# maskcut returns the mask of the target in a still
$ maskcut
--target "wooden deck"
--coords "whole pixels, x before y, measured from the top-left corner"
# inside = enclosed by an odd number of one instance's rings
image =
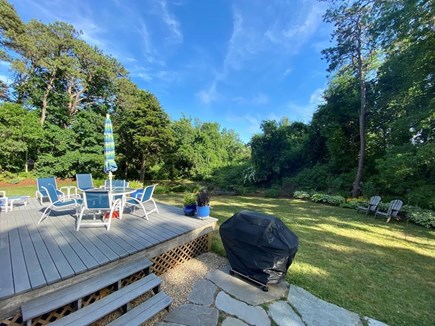
[[[217,220],[211,217],[203,220],[184,216],[181,209],[157,202],[160,214],[152,213],[147,221],[143,217],[143,211],[137,211],[133,214],[125,213],[122,220],[113,219],[110,231],[103,227],[81,227],[80,231],[75,231],[75,222],[74,211],[54,212],[39,225],[37,223],[45,206],[41,206],[37,201],[31,198],[27,206],[15,207],[12,212],[0,212],[0,318],[8,318],[7,314],[16,309],[17,305],[33,297],[47,293],[55,289],[81,280],[89,275],[101,272],[114,264],[127,263],[129,259],[142,255],[147,258],[152,258],[214,230]]]

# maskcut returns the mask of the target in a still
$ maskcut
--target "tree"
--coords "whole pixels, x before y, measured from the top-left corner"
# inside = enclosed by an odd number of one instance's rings
[[[16,49],[17,45],[16,40],[18,36],[24,33],[24,25],[13,7],[5,0],[0,0],[0,47],[7,49]],[[10,61],[10,57],[8,53],[2,49],[0,49],[0,60]]]
[[[155,96],[148,92],[141,90],[128,89],[135,93],[135,99],[128,102],[128,106],[124,108],[120,108],[115,112],[114,121],[115,127],[119,134],[120,141],[122,153],[128,162],[135,164],[137,162],[140,168],[140,181],[144,183],[145,177],[145,173],[147,165],[155,164],[161,160],[165,153],[171,145],[173,140],[172,130],[169,126],[170,121],[168,115],[164,112]]]
[[[17,39],[19,57],[13,59],[13,68],[17,71],[16,78],[17,89],[19,93],[18,98],[23,101],[27,98],[32,98],[32,104],[40,107],[40,122],[42,126],[46,119],[49,94],[54,90],[56,83],[63,78],[65,69],[70,69],[73,50],[73,40],[78,37],[78,33],[72,26],[65,23],[58,22],[47,25],[35,20],[31,20],[25,27],[25,33],[21,34]]]
[[[329,64],[328,72],[336,71],[339,67],[338,73],[342,73],[347,70],[352,71],[357,77],[359,81],[360,102],[359,115],[359,137],[360,147],[358,157],[358,166],[352,191],[352,196],[356,197],[360,194],[362,175],[363,175],[366,146],[366,80],[370,67],[374,52],[374,45],[372,32],[373,19],[377,16],[373,9],[373,0],[341,1],[329,0],[330,6],[324,16],[324,21],[330,23],[334,23],[334,30],[331,37],[336,40],[336,45],[322,51]]]
[[[285,119],[279,123],[273,121],[262,121],[261,127],[263,133],[253,136],[251,140],[252,160],[258,180],[262,180],[272,182],[277,182],[282,178],[296,174],[299,170],[306,162],[305,155],[308,132],[308,126],[299,122],[295,122],[291,124]]]
[[[7,171],[18,172],[23,171],[28,157],[36,158],[36,151],[40,141],[43,139],[43,132],[38,122],[38,118],[35,112],[30,112],[18,104],[6,103],[0,106],[0,137],[2,140],[0,143],[0,156],[1,168]]]

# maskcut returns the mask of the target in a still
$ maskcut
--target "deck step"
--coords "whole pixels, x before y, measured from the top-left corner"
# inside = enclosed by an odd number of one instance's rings
[[[96,321],[118,309],[127,305],[133,300],[151,290],[157,293],[162,280],[152,273],[151,274],[103,298],[64,317],[50,324],[54,326],[61,325],[72,325],[76,326],[83,325],[88,325]]]
[[[138,326],[150,319],[158,313],[163,310],[169,308],[172,302],[172,298],[162,291],[158,293],[143,303],[139,305],[133,309],[129,311],[107,325],[110,326],[122,326],[126,325],[133,326]]]
[[[55,310],[58,308],[71,303],[77,303],[78,308],[80,308],[82,298],[98,291],[138,272],[144,270],[145,274],[149,274],[152,262],[142,257],[135,260],[130,263],[117,266],[109,270],[80,282],[43,296],[26,302],[21,307],[23,322],[31,323],[31,319],[33,318]]]

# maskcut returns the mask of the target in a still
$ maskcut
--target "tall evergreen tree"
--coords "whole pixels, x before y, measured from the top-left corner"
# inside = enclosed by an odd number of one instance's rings
[[[322,51],[323,55],[329,62],[329,71],[333,72],[338,70],[339,74],[347,70],[351,70],[358,78],[359,82],[360,101],[359,116],[359,135],[360,147],[358,157],[358,164],[357,171],[353,185],[352,194],[355,197],[359,195],[361,190],[361,182],[363,174],[366,145],[366,112],[367,108],[366,97],[366,80],[370,67],[371,60],[375,49],[371,31],[373,25],[373,21],[376,15],[373,10],[373,0],[342,1],[330,0],[325,0],[330,3],[330,7],[324,16],[324,21],[330,23],[334,23],[334,30],[331,37],[336,41],[336,45]]]

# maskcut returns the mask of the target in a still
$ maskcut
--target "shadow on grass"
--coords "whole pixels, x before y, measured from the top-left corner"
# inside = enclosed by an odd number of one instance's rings
[[[296,200],[241,197],[214,197],[212,215],[218,218],[220,225],[237,212],[244,209],[259,211],[277,216],[285,222],[300,238],[299,250],[287,276],[289,281],[328,301],[363,315],[369,316],[394,325],[429,325],[433,322],[431,305],[432,299],[435,295],[433,283],[435,238],[434,232],[411,224],[393,221],[387,224],[384,219],[361,215],[350,209],[345,209]],[[215,247],[220,248],[219,252],[223,251],[219,244],[220,239],[214,239]],[[214,237],[220,237],[217,232]]]

